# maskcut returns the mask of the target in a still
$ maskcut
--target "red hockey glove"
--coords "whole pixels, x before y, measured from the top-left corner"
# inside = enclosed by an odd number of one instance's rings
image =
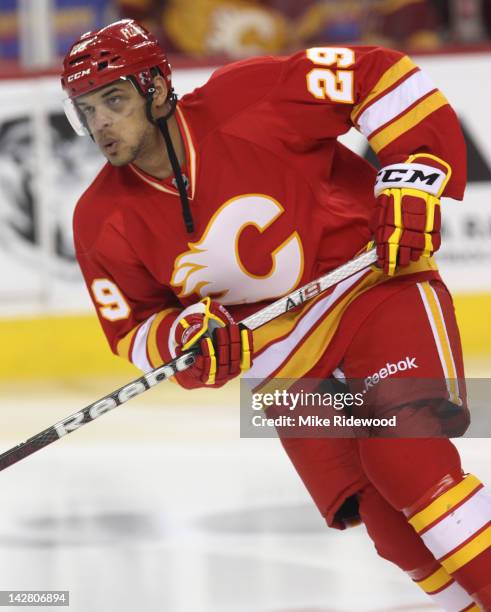
[[[241,328],[223,306],[207,297],[187,308],[178,317],[170,330],[169,347],[171,354],[179,355],[183,352],[197,346],[200,352],[194,365],[183,373],[194,378],[194,386],[205,386],[210,385],[221,386],[251,367],[253,347],[252,331],[246,328]]]
[[[377,203],[371,222],[371,228],[377,248],[378,263],[387,275],[394,275],[397,266],[406,266],[412,261],[416,261],[423,257],[430,257],[440,247],[441,239],[440,196],[450,176],[450,168],[446,163],[430,155],[411,156],[407,163],[394,164],[384,167],[378,172],[375,188]],[[417,158],[419,163],[410,163]]]

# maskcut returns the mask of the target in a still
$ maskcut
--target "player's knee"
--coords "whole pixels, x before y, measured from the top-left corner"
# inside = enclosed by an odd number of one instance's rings
[[[359,446],[360,456],[363,468],[369,480],[385,499],[395,508],[399,510],[410,506],[421,498],[439,482],[448,477],[456,481],[461,479],[462,472],[459,454],[454,445],[447,438],[415,438],[413,439],[359,439]]]

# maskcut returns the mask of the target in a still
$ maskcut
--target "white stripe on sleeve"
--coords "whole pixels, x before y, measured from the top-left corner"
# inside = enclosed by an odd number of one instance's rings
[[[367,138],[375,131],[396,117],[424,96],[436,88],[430,79],[422,72],[418,71],[409,77],[395,88],[364,110],[358,119],[358,124],[363,135]]]
[[[156,313],[146,320],[144,324],[141,325],[136,334],[131,355],[131,360],[135,366],[136,366],[145,373],[150,372],[153,368],[148,359],[147,354],[147,341],[150,328],[152,322],[156,316]]]

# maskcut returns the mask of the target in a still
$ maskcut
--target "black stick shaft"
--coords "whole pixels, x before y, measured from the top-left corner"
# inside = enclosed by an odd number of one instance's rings
[[[64,436],[122,404],[159,383],[190,367],[195,362],[195,352],[188,352],[166,364],[134,380],[115,391],[80,410],[5,452],[0,455],[0,471],[41,449]]]

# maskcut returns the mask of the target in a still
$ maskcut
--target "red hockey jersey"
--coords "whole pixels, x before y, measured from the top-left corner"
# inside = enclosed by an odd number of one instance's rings
[[[146,371],[170,359],[167,340],[169,329],[178,311],[208,294],[224,304],[238,320],[270,301],[317,277],[353,257],[370,239],[368,221],[373,205],[374,167],[335,140],[354,126],[364,134],[383,165],[404,161],[413,153],[424,152],[440,157],[450,165],[452,173],[443,195],[461,200],[465,183],[465,146],[455,113],[428,77],[407,57],[395,51],[372,47],[323,48],[310,49],[285,58],[263,57],[232,64],[216,71],[208,83],[179,100],[176,115],[186,149],[186,164],[183,170],[189,181],[188,194],[196,231],[188,235],[182,220],[180,199],[171,179],[157,180],[133,165],[114,167],[107,163],[78,203],[73,221],[77,256],[93,301],[112,350]],[[374,269],[337,288],[336,298],[319,309],[319,300],[257,331],[256,348],[275,356],[266,368],[256,367],[257,375],[301,376],[311,369],[326,349],[344,309],[356,295],[387,279]],[[295,347],[305,344],[318,330],[304,354],[294,360]],[[425,262],[411,266],[405,273],[431,269],[433,264]]]

